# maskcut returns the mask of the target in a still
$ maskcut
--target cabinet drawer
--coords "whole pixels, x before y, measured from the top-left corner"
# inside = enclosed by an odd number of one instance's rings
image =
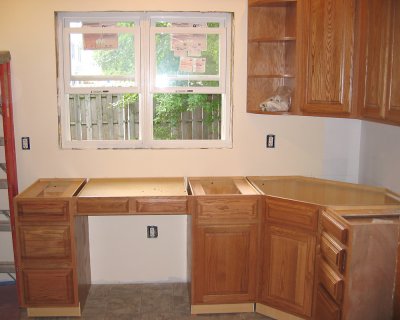
[[[348,229],[337,220],[330,215],[324,211],[322,213],[322,225],[323,229],[344,244],[347,244]]]
[[[339,271],[343,273],[345,269],[346,250],[331,237],[327,234],[328,233],[323,232],[321,238],[321,252],[323,257],[328,261],[337,267]]]
[[[120,198],[114,197],[116,198],[79,198],[77,201],[77,213],[129,213],[129,198]]]
[[[23,225],[19,227],[19,234],[21,257],[23,259],[71,259],[71,247],[70,230],[69,226],[25,226]]]
[[[320,285],[317,290],[316,303],[316,308],[315,319],[318,320],[340,320],[340,316],[341,314],[339,306],[335,303],[332,299]]]
[[[50,269],[44,269],[42,270],[22,270],[21,275],[22,280],[23,296],[22,295],[23,303],[28,307],[37,307],[44,306],[42,307],[57,306],[71,306],[77,303],[75,298],[73,278],[73,273],[72,269],[64,269],[60,270]]]
[[[340,303],[342,299],[343,295],[344,285],[344,281],[327,263],[320,259],[319,271],[318,276],[319,282],[326,290],[332,297],[336,302]]]
[[[299,203],[295,201],[285,200],[278,200],[268,197],[266,200],[266,219],[275,222],[283,223],[306,229],[313,231],[316,231],[318,223],[318,206],[310,205]]]
[[[44,221],[48,222],[57,221],[69,221],[69,205],[68,201],[62,201],[46,200],[44,201],[25,201],[17,202],[17,217],[20,222],[37,222]]]
[[[227,221],[232,222],[244,222],[242,221],[250,222],[252,221],[257,223],[259,207],[258,198],[231,197],[233,198],[229,198],[197,199],[196,212],[196,220],[199,222],[226,223]]]
[[[149,212],[150,213],[178,213],[176,214],[183,213],[181,214],[187,213],[187,202],[186,197],[184,198],[153,198],[147,199],[143,198],[143,199],[140,198],[136,199],[136,211],[143,213]]]

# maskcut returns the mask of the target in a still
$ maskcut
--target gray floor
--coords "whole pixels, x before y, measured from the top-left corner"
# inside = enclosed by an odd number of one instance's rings
[[[187,284],[133,284],[131,285],[92,285],[89,296],[80,319],[100,320],[123,320],[127,319],[132,320],[184,320],[188,319],[197,320],[266,320],[271,319],[255,313],[230,314],[212,315],[203,315],[191,316]],[[27,317],[25,312],[23,311],[19,320],[32,319]],[[80,318],[40,318],[45,320],[62,319],[78,319]]]

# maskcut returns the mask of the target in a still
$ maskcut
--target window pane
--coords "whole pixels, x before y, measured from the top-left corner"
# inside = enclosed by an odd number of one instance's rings
[[[188,87],[219,86],[219,57],[220,53],[219,42],[219,34],[203,34],[157,33],[156,38],[156,87],[162,87],[175,86]],[[211,84],[206,81],[215,81]],[[197,81],[188,81],[190,80],[199,80]]]
[[[139,109],[138,94],[128,94],[73,94],[67,95],[69,103],[70,124],[71,140],[139,140]]]
[[[129,33],[75,33],[70,35],[71,83],[71,87],[86,87],[107,86],[112,87],[121,86],[126,87],[134,85],[135,67],[135,58],[134,35]]]
[[[221,139],[221,94],[154,94],[153,99],[154,110],[153,117],[153,136],[155,140],[217,140]]]

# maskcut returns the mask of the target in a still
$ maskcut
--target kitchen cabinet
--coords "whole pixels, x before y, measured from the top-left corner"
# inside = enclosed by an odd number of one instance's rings
[[[18,267],[16,271],[18,288],[21,299],[21,306],[28,307],[28,316],[35,316],[43,313],[50,316],[56,314],[74,316],[79,316],[81,311],[80,304],[84,304],[89,289],[90,277],[90,264],[85,265],[77,264],[76,255],[81,255],[84,251],[88,256],[88,244],[82,232],[82,227],[87,234],[87,219],[80,217],[76,220],[72,217],[73,205],[71,198],[83,185],[85,179],[64,179],[60,182],[41,179],[15,198],[16,233],[17,237],[16,252]]]
[[[386,189],[327,180],[294,176],[285,177],[248,177],[248,179],[260,193],[264,195],[265,203],[265,213],[262,220],[258,289],[256,311],[272,318],[285,319],[315,319],[317,314],[320,320],[341,319],[342,303],[346,296],[346,285],[344,275],[340,272],[348,262],[347,243],[352,236],[347,225],[339,224],[334,216],[330,215],[320,219],[320,211],[328,207],[339,207],[352,208],[353,212],[359,213],[377,208],[392,210],[395,215],[399,214],[399,204],[398,197]],[[352,291],[355,301],[363,292]],[[324,263],[318,262],[319,252],[324,254]],[[324,231],[321,237],[318,230],[320,223]],[[363,264],[363,257],[358,255],[358,263]],[[370,301],[371,308],[376,307],[375,302]],[[369,227],[374,231],[374,226]]]
[[[269,113],[261,110],[260,103],[275,95],[278,88],[283,86],[291,89],[291,105],[288,113],[297,113],[297,105],[295,97],[296,88],[297,60],[296,50],[297,42],[298,2],[295,0],[250,0],[248,6],[248,64],[247,87],[247,111],[253,113]],[[278,112],[272,112],[274,115]]]
[[[348,208],[321,210],[321,221],[319,234],[321,239],[320,251],[318,255],[318,286],[315,310],[315,320],[333,319],[342,320],[361,320],[375,319],[388,320],[393,319],[393,297],[395,286],[398,240],[399,242],[399,210],[371,209],[358,209]]]
[[[377,0],[360,1],[360,15],[361,19],[360,44],[359,96],[360,116],[361,118],[396,124],[400,124],[400,95],[397,89],[400,84],[400,59],[397,53],[400,47],[400,37],[398,33],[400,26],[400,5],[398,1],[390,0],[379,1]]]
[[[302,67],[298,77],[298,92],[300,104],[300,109],[303,114],[329,116],[348,117],[352,112],[351,104],[352,94],[354,39],[355,11],[355,0],[305,0],[301,2],[304,7],[302,18],[302,28],[297,40],[304,45],[299,53]]]
[[[193,314],[219,312],[249,312],[254,310],[254,304],[256,297],[257,265],[258,257],[259,223],[262,208],[261,197],[253,187],[243,178],[189,178],[189,186],[194,198],[189,206],[192,217],[192,251],[191,308]]]
[[[389,52],[390,23],[391,19],[391,0],[369,0],[360,2],[361,27],[360,38],[360,61],[363,61],[360,65],[360,81],[359,85],[360,95],[359,104],[361,108],[361,117],[368,119],[385,119],[385,107],[387,96],[387,71]]]
[[[388,103],[386,106],[386,118],[392,123],[400,124],[400,92],[398,89],[400,86],[400,54],[399,56],[400,48],[400,1],[391,0],[391,9],[390,13],[391,23],[389,43],[390,48],[389,63],[388,65],[390,66],[388,74],[389,80],[389,89],[390,89],[388,93],[389,97]]]
[[[270,306],[301,316],[310,317],[312,308],[316,243],[316,235],[318,211],[317,206],[271,197],[266,197],[265,219],[261,234],[262,240],[260,255],[260,261],[261,267],[257,303]],[[263,307],[257,304],[257,310]]]

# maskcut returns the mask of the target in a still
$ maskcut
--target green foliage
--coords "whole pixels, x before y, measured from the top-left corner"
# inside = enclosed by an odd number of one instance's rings
[[[221,99],[221,95],[197,94],[155,94],[154,96],[155,106],[153,123],[154,129],[154,138],[162,140],[176,139],[178,137],[173,133],[177,131],[180,125],[183,113],[189,111],[193,112],[199,108],[203,108],[203,123],[211,128],[213,123],[220,120]]]
[[[94,59],[102,69],[103,73],[107,75],[130,75],[134,74],[135,70],[134,59],[134,43],[132,34],[123,33],[118,35],[118,49],[108,50],[96,50],[94,53]]]

